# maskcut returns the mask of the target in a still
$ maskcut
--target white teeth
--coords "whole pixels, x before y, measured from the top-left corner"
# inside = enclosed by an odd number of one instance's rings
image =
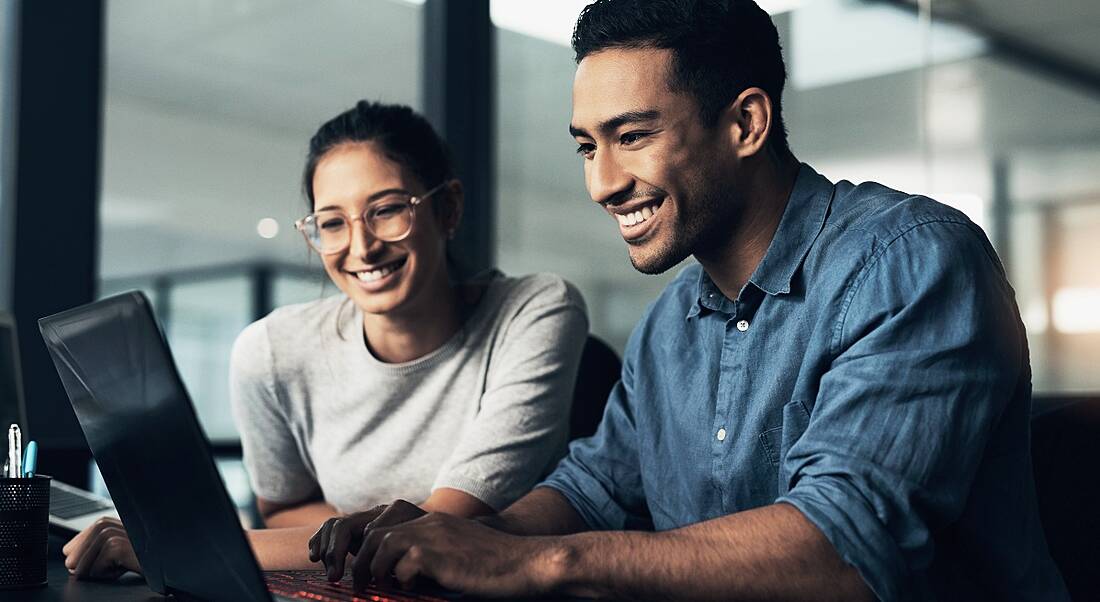
[[[646,206],[639,210],[632,213],[624,214],[615,214],[616,218],[622,226],[632,226],[643,222],[647,220],[657,213],[658,206],[654,205],[650,206]]]
[[[391,266],[386,266],[379,269],[371,271],[365,271],[357,272],[356,275],[362,282],[370,282],[378,280],[388,275],[396,269]]]

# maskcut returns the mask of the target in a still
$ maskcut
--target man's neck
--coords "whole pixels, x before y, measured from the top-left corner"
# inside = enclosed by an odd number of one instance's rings
[[[695,254],[696,258],[718,288],[728,299],[736,299],[767,251],[775,234],[794,187],[800,164],[792,154],[780,162],[765,160],[751,176],[739,192],[745,206],[734,231],[724,244],[708,252]]]

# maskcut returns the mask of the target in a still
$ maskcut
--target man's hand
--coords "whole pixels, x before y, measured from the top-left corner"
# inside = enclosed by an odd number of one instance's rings
[[[568,554],[549,538],[519,537],[497,531],[478,521],[437,513],[432,513],[396,526],[371,525],[365,530],[362,546],[353,562],[352,571],[355,591],[361,591],[371,583],[372,578],[379,584],[389,584],[396,580],[402,587],[411,588],[418,576],[433,579],[445,588],[471,594],[496,597],[538,595],[549,591],[555,562],[563,561]]]
[[[426,513],[415,505],[403,500],[397,500],[393,504],[377,506],[366,511],[326,520],[321,527],[309,540],[309,557],[312,562],[322,561],[326,568],[326,576],[331,581],[338,581],[343,577],[347,553],[355,554],[362,546],[364,531],[368,526],[377,527],[390,527],[422,516]]]
[[[78,578],[115,579],[127,571],[142,572],[128,536],[123,525],[117,518],[101,518],[78,534],[63,547],[62,551],[65,556],[65,567]]]

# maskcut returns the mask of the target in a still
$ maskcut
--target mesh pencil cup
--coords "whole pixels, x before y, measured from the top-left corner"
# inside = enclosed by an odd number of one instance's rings
[[[50,476],[36,475],[30,478],[0,478],[0,590],[44,586],[47,581],[47,555],[49,510]]]

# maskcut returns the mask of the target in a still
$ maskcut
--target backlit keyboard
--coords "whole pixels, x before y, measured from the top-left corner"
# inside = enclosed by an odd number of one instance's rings
[[[351,576],[347,573],[341,581],[333,583],[328,581],[323,571],[312,570],[310,571],[273,571],[264,573],[265,578],[269,591],[280,596],[323,602],[396,602],[419,601],[446,602],[445,598],[434,597],[403,590],[380,589],[371,587],[357,594],[353,593]]]

